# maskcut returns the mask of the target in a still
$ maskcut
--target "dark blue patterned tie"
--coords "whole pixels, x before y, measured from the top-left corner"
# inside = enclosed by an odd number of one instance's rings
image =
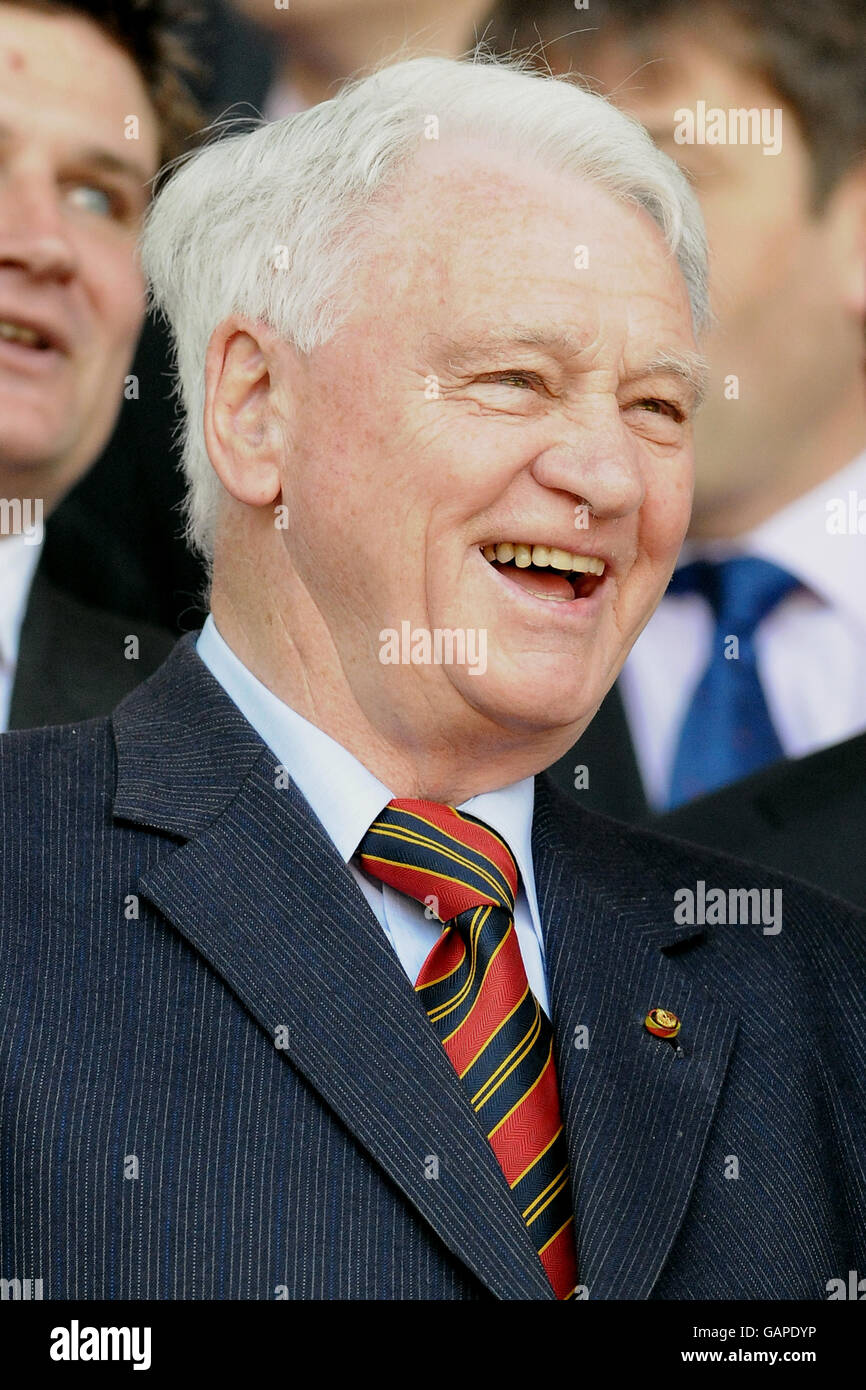
[[[793,575],[775,564],[753,557],[736,557],[723,562],[699,561],[680,567],[672,578],[668,594],[700,593],[711,606],[715,620],[710,661],[696,689],[682,727],[672,773],[668,803],[670,808],[744,777],[784,756],[765,698],[757,670],[754,636],[759,625],[781,600],[801,585]],[[731,637],[738,639],[738,655],[725,654],[735,650]]]

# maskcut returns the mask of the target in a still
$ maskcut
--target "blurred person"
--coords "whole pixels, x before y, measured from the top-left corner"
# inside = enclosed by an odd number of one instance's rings
[[[688,803],[659,818],[655,828],[695,843],[718,847],[746,861],[758,862],[816,885],[862,907],[866,907],[866,855],[861,851],[866,835],[866,735],[861,735],[799,759],[779,761],[728,788]]]
[[[108,720],[2,736],[0,945],[7,1008],[0,1011],[0,1135],[5,1143],[0,1268],[45,1279],[47,1298],[488,1300],[824,1298],[866,1247],[864,1076],[866,914],[757,869],[743,898],[741,863],[582,811],[540,775],[584,730],[667,584],[689,520],[693,471],[692,421],[705,376],[706,246],[700,211],[685,177],[635,122],[574,84],[504,64],[424,58],[385,67],[306,112],[212,144],[181,167],[156,199],[145,229],[142,262],[178,345],[189,534],[211,571],[211,615]],[[575,540],[574,510],[589,507],[591,524]],[[714,916],[694,902],[710,883]],[[575,267],[576,228],[590,257]],[[745,1180],[724,1181],[733,1154]]]
[[[144,312],[143,280],[135,243],[159,162],[177,153],[194,122],[155,10],[129,4],[1,4],[0,13],[0,416],[0,727],[66,722],[103,714],[158,665],[173,644],[171,634],[85,605],[46,574],[41,563],[45,522],[100,454],[117,418]],[[83,529],[70,565],[109,564],[100,533]]]
[[[739,849],[739,783],[784,759],[795,760],[772,778],[777,795],[809,778],[832,799],[832,777],[816,775],[815,753],[843,743],[864,777],[861,733],[866,727],[866,426],[864,339],[866,297],[866,24],[860,0],[829,0],[817,6],[793,6],[785,0],[656,0],[595,0],[586,15],[563,3],[526,3],[497,8],[490,21],[501,45],[535,46],[536,61],[579,73],[646,125],[659,145],[680,163],[696,189],[706,219],[711,258],[710,285],[717,326],[706,342],[711,369],[709,396],[696,421],[696,491],[689,536],[669,593],[636,644],[614,691],[580,743],[556,768],[557,783],[585,804],[634,821],[682,804],[672,825],[685,834],[693,798],[705,798],[700,823],[718,845]],[[755,828],[750,848],[774,862],[780,848]],[[848,824],[848,853],[866,831],[866,810]],[[787,867],[797,850],[793,837],[782,851]],[[842,766],[832,753],[826,771]]]
[[[472,47],[478,24],[488,7],[484,0],[293,0],[289,6],[277,8],[271,0],[230,0],[236,10],[259,26],[273,45],[273,66],[267,91],[263,95],[263,113],[266,119],[280,118],[332,96],[341,83],[398,55],[404,59],[428,53],[455,57]]]

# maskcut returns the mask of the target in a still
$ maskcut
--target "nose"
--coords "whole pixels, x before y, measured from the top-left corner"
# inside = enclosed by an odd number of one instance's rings
[[[589,411],[581,422],[573,425],[566,436],[535,457],[531,470],[536,481],[545,487],[570,493],[580,504],[585,504],[598,519],[613,519],[627,516],[638,510],[643,503],[646,487],[634,437],[622,422],[618,406],[614,400],[610,409]]]
[[[65,224],[59,194],[53,182],[37,171],[27,170],[7,177],[0,186],[0,268],[16,268],[36,279],[51,279],[66,280],[74,274],[77,263],[76,253]]]

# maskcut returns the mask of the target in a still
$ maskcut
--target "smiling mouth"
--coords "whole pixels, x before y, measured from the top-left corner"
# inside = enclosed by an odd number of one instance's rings
[[[606,565],[600,558],[565,551],[555,547],[506,542],[481,546],[482,555],[495,570],[535,597],[557,602],[566,602],[589,597],[604,580]]]
[[[7,319],[0,319],[0,340],[17,344],[21,346],[39,351],[45,351],[50,349],[52,345],[46,337],[32,327]]]

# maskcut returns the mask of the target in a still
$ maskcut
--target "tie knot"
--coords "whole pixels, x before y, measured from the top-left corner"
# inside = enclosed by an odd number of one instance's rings
[[[435,915],[445,924],[462,912],[489,903],[513,914],[518,878],[516,862],[504,840],[479,820],[444,804],[424,800],[394,799],[384,809],[363,838],[358,851],[362,866],[372,875],[423,904],[433,898]]]
[[[749,638],[762,621],[784,597],[801,586],[799,580],[789,572],[771,562],[755,557],[741,556],[719,562],[700,560],[684,565],[674,572],[667,592],[671,594],[700,594],[709,602],[719,626],[742,637]]]

